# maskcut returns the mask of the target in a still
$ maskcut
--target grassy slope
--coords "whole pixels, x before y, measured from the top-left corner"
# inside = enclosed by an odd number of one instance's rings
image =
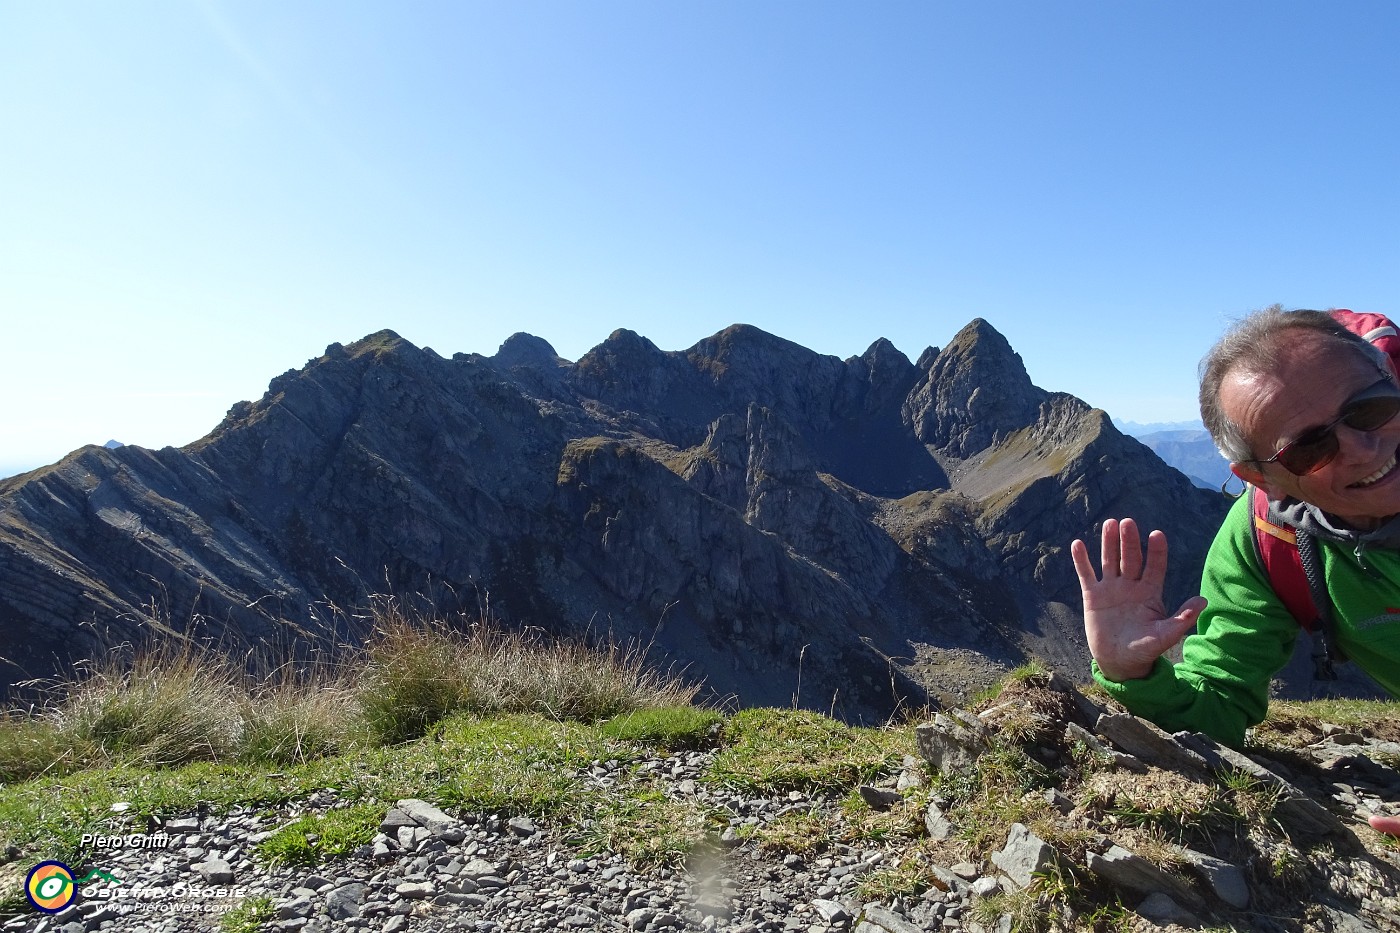
[[[351,682],[275,679],[249,685],[211,658],[183,651],[147,658],[130,670],[109,670],[68,688],[45,712],[0,721],[0,892],[0,913],[24,908],[20,886],[26,868],[42,857],[82,864],[81,833],[116,832],[197,809],[274,808],[334,787],[340,808],[307,816],[260,844],[257,854],[264,861],[318,864],[367,843],[392,800],[416,796],[456,810],[551,818],[566,826],[580,852],[618,850],[639,866],[682,863],[694,852],[714,847],[729,818],[697,798],[669,799],[648,772],[635,768],[619,786],[602,790],[575,778],[594,761],[640,762],[662,750],[705,748],[715,753],[704,780],[758,796],[797,790],[845,799],[840,808],[796,814],[752,830],[753,842],[772,852],[812,853],[836,842],[883,845],[894,855],[863,881],[862,894],[873,899],[917,893],[935,883],[934,866],[985,859],[1004,842],[1011,822],[1029,824],[1069,857],[1065,866],[1027,894],[988,900],[987,911],[1014,913],[1024,929],[1111,928],[1127,923],[1115,892],[1085,881],[1081,863],[1093,832],[1065,828],[1043,792],[1052,788],[1069,796],[1097,831],[1131,835],[1140,851],[1155,851],[1169,864],[1167,840],[1186,840],[1198,825],[1246,836],[1270,832],[1270,800],[1246,783],[1194,788],[1160,773],[1152,783],[1128,779],[1083,748],[1065,749],[1064,763],[1049,768],[1030,753],[1054,727],[1054,701],[1037,692],[1035,671],[1021,672],[983,706],[1003,705],[996,744],[968,774],[925,777],[894,809],[876,813],[855,793],[859,784],[891,779],[916,747],[912,724],[858,730],[804,710],[751,709],[728,715],[690,705],[694,688],[649,670],[633,655],[531,641],[484,630],[452,631],[398,621],[354,664]],[[1400,710],[1395,704],[1279,704],[1259,741],[1294,746],[1313,740],[1323,720],[1385,739],[1400,735]],[[958,814],[958,835],[940,843],[926,838],[922,813],[935,798]],[[253,925],[269,905],[252,903],[227,922]]]

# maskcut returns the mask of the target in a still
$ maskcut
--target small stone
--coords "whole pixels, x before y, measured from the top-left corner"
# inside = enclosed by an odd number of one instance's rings
[[[277,918],[284,920],[288,919],[309,917],[313,909],[312,899],[304,894],[298,894],[276,906]]]
[[[410,798],[397,801],[395,807],[410,817],[413,821],[427,829],[432,835],[443,836],[455,829],[458,833],[458,839],[463,838],[460,834],[460,823],[436,807],[420,799]]]
[[[626,915],[625,920],[629,928],[636,930],[644,930],[654,921],[657,915],[657,911],[651,908],[645,907],[641,907],[633,910]]]
[[[931,839],[938,840],[946,840],[954,833],[954,827],[937,803],[930,802],[925,814],[925,827]]]
[[[395,886],[395,892],[400,896],[409,900],[420,900],[426,898],[434,892],[434,887],[431,882],[403,882]]]
[[[873,905],[865,908],[861,915],[862,923],[856,928],[858,932],[865,928],[870,933],[922,933],[917,925],[893,911],[883,907]]]
[[[1013,823],[1004,848],[991,856],[991,860],[1019,890],[1028,887],[1034,880],[1034,875],[1048,869],[1055,859],[1054,849],[1022,823]]]
[[[1143,917],[1158,924],[1173,924],[1191,927],[1199,927],[1200,921],[1194,914],[1179,905],[1165,893],[1157,892],[1149,895],[1138,905],[1136,912]]]
[[[381,823],[379,828],[380,832],[390,837],[396,837],[400,828],[418,826],[417,822],[405,812],[394,807],[388,811]]]
[[[887,811],[902,800],[902,795],[895,791],[862,784],[859,788],[859,792],[863,800],[873,809],[879,811]]]
[[[109,904],[101,906],[85,916],[86,929],[93,930],[106,921],[116,919],[119,915],[115,906]]]
[[[326,897],[326,910],[331,919],[339,921],[348,920],[359,916],[361,904],[368,889],[364,883],[353,882],[332,890]]]
[[[234,880],[234,874],[228,862],[221,859],[212,858],[195,866],[200,875],[210,884],[225,884]]]
[[[975,880],[972,884],[972,890],[974,894],[980,897],[989,897],[1001,891],[1001,883],[994,877],[985,876]]]
[[[1216,895],[1231,906],[1242,910],[1250,904],[1251,894],[1246,875],[1240,867],[1214,857],[1186,848],[1177,848],[1187,861],[1188,866],[1209,885]]]
[[[843,905],[837,901],[821,898],[817,898],[811,902],[813,907],[826,923],[830,924],[845,923],[852,918]]]
[[[1102,854],[1090,852],[1086,861],[1088,869],[1100,877],[1120,886],[1146,893],[1169,893],[1173,899],[1198,906],[1203,900],[1182,880],[1164,871],[1149,861],[1114,843]]]

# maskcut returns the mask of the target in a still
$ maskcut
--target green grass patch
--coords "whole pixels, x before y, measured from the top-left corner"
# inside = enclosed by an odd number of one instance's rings
[[[315,866],[337,857],[345,856],[369,842],[378,831],[387,808],[381,804],[358,804],[347,808],[333,809],[321,814],[309,814],[282,828],[258,844],[255,851],[260,859],[271,865]]]
[[[699,853],[710,853],[717,849],[717,831],[726,823],[718,815],[707,811],[695,798],[669,798],[657,787],[648,783],[640,783],[593,799],[574,841],[586,852],[614,851],[622,854],[631,863],[643,868],[678,867]]]
[[[810,857],[816,855],[830,847],[835,828],[820,816],[809,811],[791,811],[777,818],[743,833],[766,851]]]
[[[1004,844],[1011,823],[1021,822],[1036,830],[1039,825],[1052,823],[1050,805],[1036,792],[1054,785],[1054,778],[1046,769],[1017,746],[994,744],[992,748],[979,757],[974,767],[960,773],[934,776],[928,792],[949,801],[944,812],[956,812],[957,835],[982,857]]]
[[[879,867],[865,875],[859,881],[858,890],[862,899],[869,900],[888,901],[898,897],[917,897],[934,885],[936,876],[933,871],[933,861],[918,849],[912,849],[890,864]]]
[[[240,760],[257,764],[281,765],[303,763],[337,754],[351,745],[354,731],[359,728],[349,692],[339,684],[307,685],[281,683],[261,691],[244,702],[240,711],[241,727],[237,753]]]
[[[885,843],[897,840],[911,840],[926,834],[924,815],[928,802],[926,793],[914,792],[887,809],[879,810],[872,808],[857,790],[852,790],[841,802],[844,825],[840,835],[843,842],[854,844]]]
[[[265,923],[269,923],[277,919],[277,912],[270,897],[258,897],[245,900],[220,916],[220,933],[259,933]]]
[[[567,811],[578,805],[583,788],[575,773],[594,760],[612,758],[614,749],[599,736],[596,727],[553,721],[538,715],[513,715],[489,719],[461,716],[447,723],[434,734],[431,749],[440,781],[441,801],[470,811],[541,816]]]
[[[905,753],[914,748],[912,729],[866,729],[849,727],[820,714],[800,709],[757,708],[740,711],[728,720],[723,731],[723,747],[709,771],[707,778],[758,794],[800,790],[844,793],[853,787],[897,769]]]
[[[61,776],[83,768],[96,757],[96,750],[77,736],[63,729],[54,717],[46,715],[27,715],[13,712],[0,716],[0,783],[13,783],[43,776]]]
[[[252,676],[242,662],[212,646],[168,636],[133,655],[115,651],[107,662],[84,669],[73,679],[44,686],[42,707],[0,713],[0,780],[8,783],[108,766],[176,767],[196,761],[241,761],[256,765],[296,765],[345,752],[359,745],[391,745],[419,738],[455,714],[539,713],[554,719],[591,723],[653,708],[672,709],[643,725],[665,742],[695,741],[715,715],[688,709],[700,687],[648,665],[643,652],[612,644],[593,645],[548,637],[538,630],[507,632],[481,619],[422,616],[407,610],[394,598],[377,598],[369,609],[371,636],[362,649],[346,649],[331,663],[266,659]]]
[[[73,688],[53,715],[75,742],[98,751],[102,761],[152,767],[172,766],[199,760],[226,760],[235,756],[239,731],[237,712],[241,700],[229,662],[205,650],[174,641],[164,647],[140,655],[127,667],[117,659],[93,671],[77,688]]]
[[[724,719],[722,715],[714,711],[688,706],[668,706],[657,708],[635,710],[602,723],[601,732],[607,737],[668,750],[697,749],[713,744]]]

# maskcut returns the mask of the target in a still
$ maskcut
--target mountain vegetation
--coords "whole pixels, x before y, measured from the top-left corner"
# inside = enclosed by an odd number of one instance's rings
[[[1038,667],[1022,668],[949,716],[922,711],[879,727],[853,727],[797,707],[720,709],[694,704],[695,684],[629,656],[453,620],[407,618],[396,603],[380,603],[368,646],[292,681],[281,667],[254,678],[184,644],[168,644],[129,667],[95,671],[53,687],[44,705],[0,720],[0,919],[8,929],[39,930],[45,921],[23,902],[24,868],[43,857],[76,866],[111,865],[118,854],[96,850],[92,833],[185,833],[204,841],[250,824],[236,877],[251,891],[276,890],[277,878],[333,877],[338,891],[393,872],[420,838],[440,851],[474,825],[483,841],[529,836],[548,843],[517,854],[511,890],[539,894],[554,882],[554,858],[603,861],[640,879],[689,878],[665,911],[670,929],[709,930],[732,909],[808,917],[813,928],[884,933],[946,928],[945,918],[970,931],[1222,929],[1395,931],[1400,898],[1400,848],[1367,828],[1359,812],[1385,804],[1370,795],[1400,788],[1400,712],[1394,704],[1353,701],[1279,705],[1242,754],[1216,763]],[[248,896],[223,916],[226,933],[274,930],[311,907],[308,893]],[[490,900],[449,893],[411,909],[417,929],[432,929],[494,909]],[[576,927],[649,929],[646,911],[592,899],[615,916],[550,901]],[[804,881],[821,865],[835,865],[830,892],[804,906]],[[429,830],[396,831],[394,802],[430,813]],[[720,893],[703,893],[716,872],[731,879]],[[101,922],[100,901],[78,911]],[[150,854],[122,871],[144,871]],[[1327,804],[1298,796],[1303,786]]]

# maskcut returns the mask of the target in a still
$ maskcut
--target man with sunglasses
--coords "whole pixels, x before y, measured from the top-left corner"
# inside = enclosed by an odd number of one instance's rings
[[[1201,363],[1201,416],[1236,476],[1263,491],[1281,520],[1314,536],[1339,648],[1394,696],[1400,692],[1400,392],[1387,356],[1322,311],[1284,311],[1276,306],[1247,317],[1227,332]],[[1200,731],[1235,747],[1242,744],[1246,729],[1265,718],[1271,679],[1290,659],[1300,627],[1272,588],[1256,547],[1250,495],[1234,505],[1207,555],[1201,592],[1168,616],[1163,600],[1168,541],[1160,530],[1150,533],[1145,554],[1133,519],[1104,522],[1101,546],[1102,576],[1096,573],[1085,542],[1077,540],[1070,546],[1084,601],[1086,634],[1096,680],[1129,709],[1171,731]],[[1375,816],[1370,824],[1382,832],[1400,834],[1400,818]],[[1173,666],[1163,655],[1192,630],[1183,647],[1183,661]]]

